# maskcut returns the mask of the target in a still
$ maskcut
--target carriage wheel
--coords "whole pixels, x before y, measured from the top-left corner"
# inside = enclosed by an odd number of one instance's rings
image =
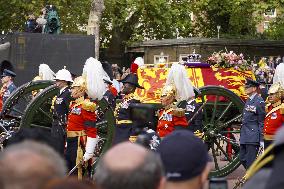
[[[32,100],[34,98],[32,93],[35,91],[38,91],[47,87],[53,84],[53,82],[51,81],[46,80],[42,80],[40,81],[32,81],[24,84],[16,89],[9,97],[5,102],[1,113],[1,118],[4,118],[12,116],[13,117],[17,117],[19,118],[23,116],[25,112],[24,112],[27,106]]]
[[[23,116],[21,120],[20,127],[35,127],[47,129],[51,130],[51,125],[53,120],[52,115],[51,109],[52,99],[58,94],[59,90],[55,85],[46,88],[39,93],[30,103],[27,107]],[[96,151],[96,156],[98,157],[107,150],[111,146],[112,142],[113,133],[114,125],[115,121],[112,108],[108,104],[108,103],[104,98],[99,103],[98,114],[101,119],[97,122],[97,129],[98,135],[100,139]]]
[[[240,147],[239,142],[242,113],[244,107],[244,103],[241,98],[231,91],[223,87],[213,86],[207,86],[200,88],[201,94],[205,104],[203,108],[203,130],[204,134],[203,138],[208,147],[208,153],[212,156],[212,160],[214,164],[214,169],[210,173],[209,177],[221,177],[225,176],[229,174],[239,167],[240,163],[239,156],[239,151]]]

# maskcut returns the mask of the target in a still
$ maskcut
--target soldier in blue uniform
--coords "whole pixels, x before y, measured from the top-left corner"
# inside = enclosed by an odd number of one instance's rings
[[[57,142],[58,152],[63,155],[64,154],[64,150],[66,134],[66,125],[67,117],[69,110],[69,106],[72,99],[71,96],[70,84],[73,82],[71,75],[69,71],[65,69],[62,69],[57,72],[55,80],[55,83],[60,90],[59,94],[54,98],[52,104],[53,104],[52,109],[53,107],[53,120],[51,132],[53,137],[55,137],[55,138]]]
[[[105,76],[103,79],[104,81],[107,85],[107,90],[104,95],[104,97],[108,102],[113,109],[115,108],[116,102],[116,98],[118,94],[117,90],[116,89],[113,85],[113,74],[111,65],[107,62],[105,62],[101,64],[108,77]]]
[[[114,113],[116,120],[115,132],[114,135],[113,144],[116,144],[125,141],[129,141],[130,137],[136,135],[135,130],[137,129],[136,128],[133,123],[130,119],[130,109],[129,107],[131,103],[140,103],[139,97],[137,97],[134,93],[137,87],[139,88],[143,88],[138,83],[138,79],[137,75],[133,74],[129,74],[122,80],[120,81],[123,83],[122,94],[124,94],[124,96],[122,100],[116,107]]]
[[[262,132],[264,124],[265,112],[265,105],[264,101],[261,96],[257,95],[257,90],[259,83],[253,80],[247,79],[245,86],[245,92],[249,97],[246,102],[243,112],[243,117],[241,130],[240,137],[240,158],[241,162],[247,170],[255,160],[257,156],[260,144],[263,139]]]
[[[3,104],[4,104],[7,99],[11,94],[17,88],[14,84],[13,81],[16,76],[16,75],[13,71],[6,69],[5,68],[1,76],[1,81],[3,85],[2,86],[0,93],[1,101],[1,105]],[[1,110],[2,110],[2,106],[1,106]]]

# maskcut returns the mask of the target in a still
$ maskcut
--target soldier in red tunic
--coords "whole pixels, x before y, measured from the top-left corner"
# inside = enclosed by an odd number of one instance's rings
[[[185,112],[184,110],[175,106],[174,103],[176,96],[176,89],[174,85],[166,85],[162,90],[161,98],[161,102],[164,108],[158,111],[158,119],[157,132],[160,137],[165,137],[176,129],[187,128],[188,124],[186,119]]]
[[[96,103],[90,101],[86,94],[86,83],[84,78],[81,76],[75,79],[73,85],[72,83],[71,95],[75,100],[70,103],[70,109],[68,117],[67,128],[67,140],[66,159],[69,171],[70,170],[82,161],[87,161],[93,157],[94,150],[98,140],[97,137],[97,129],[95,128],[96,118],[96,112],[95,114],[96,107]],[[78,165],[78,171],[74,172],[78,174],[78,178],[81,179],[82,177],[83,165]]]
[[[73,85],[72,83],[71,96],[76,100],[71,102],[67,125],[67,141],[66,158],[69,170],[73,169],[76,166],[78,169],[73,173],[78,173],[78,178],[81,179],[83,175],[83,171],[85,166],[81,163],[87,164],[93,158],[95,149],[98,142],[97,130],[96,125],[97,117],[96,113],[97,107],[97,101],[102,99],[104,94],[107,90],[107,86],[103,80],[103,78],[107,75],[104,71],[100,62],[92,57],[86,60],[82,76],[75,79]]]
[[[268,92],[269,96],[268,97],[268,101],[266,105],[266,115],[264,123],[264,127],[263,131],[264,135],[264,147],[266,148],[273,142],[276,132],[279,128],[284,126],[284,105],[282,101],[283,96],[283,92],[284,92],[280,84],[281,83],[274,83],[270,88]]]

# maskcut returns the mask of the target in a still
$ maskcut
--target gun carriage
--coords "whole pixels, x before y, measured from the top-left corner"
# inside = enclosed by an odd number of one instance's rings
[[[190,64],[189,62],[187,69],[189,77],[196,88],[196,97],[202,105],[201,106],[203,114],[203,125],[202,138],[208,146],[209,153],[212,157],[214,165],[214,169],[210,174],[211,177],[220,177],[228,175],[236,169],[240,165],[239,154],[239,139],[240,127],[245,96],[243,86],[246,78],[255,78],[251,71],[242,72],[231,69],[215,69],[207,65],[201,64]],[[34,127],[50,129],[52,120],[52,115],[50,110],[53,98],[58,92],[58,88],[54,85],[52,81],[31,81],[18,88],[7,100],[3,106],[1,116],[2,120],[0,124],[7,129],[3,130],[4,135],[1,135],[2,141],[10,137],[12,132],[22,127]],[[154,66],[149,65],[139,69],[138,73],[139,82],[145,89],[144,91],[140,90],[135,91],[144,103],[157,104],[161,89],[164,85],[169,65],[164,64]],[[99,102],[99,107],[98,111],[101,118],[97,125],[99,136],[101,140],[96,151],[98,157],[111,146],[115,121],[112,108],[107,103],[104,99]],[[33,96],[34,91],[39,92]]]

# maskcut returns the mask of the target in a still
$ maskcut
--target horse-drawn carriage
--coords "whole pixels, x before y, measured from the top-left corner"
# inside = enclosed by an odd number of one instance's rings
[[[239,155],[239,132],[245,96],[243,86],[246,78],[252,78],[255,76],[249,71],[243,72],[232,69],[214,69],[210,67],[200,64],[193,67],[189,64],[187,70],[189,77],[196,89],[196,97],[202,105],[203,117],[203,135],[202,139],[207,143],[209,152],[212,156],[215,167],[210,176],[218,177],[225,176],[232,172],[240,165]],[[51,108],[52,100],[59,90],[51,81],[31,81],[21,86],[8,98],[3,106],[1,117],[2,132],[1,137],[4,140],[9,137],[12,133],[23,127],[34,127],[46,129],[50,129],[52,120]],[[138,74],[139,82],[146,90],[136,90],[137,95],[142,99],[143,103],[158,103],[161,89],[165,82],[168,70],[168,68],[161,68],[145,67],[139,69],[137,73]],[[98,112],[103,115],[104,119],[97,124],[98,134],[100,138],[99,147],[95,152],[98,157],[111,146],[115,121],[112,108],[107,103],[104,99],[99,102],[99,107]],[[39,91],[34,97],[34,91]]]

